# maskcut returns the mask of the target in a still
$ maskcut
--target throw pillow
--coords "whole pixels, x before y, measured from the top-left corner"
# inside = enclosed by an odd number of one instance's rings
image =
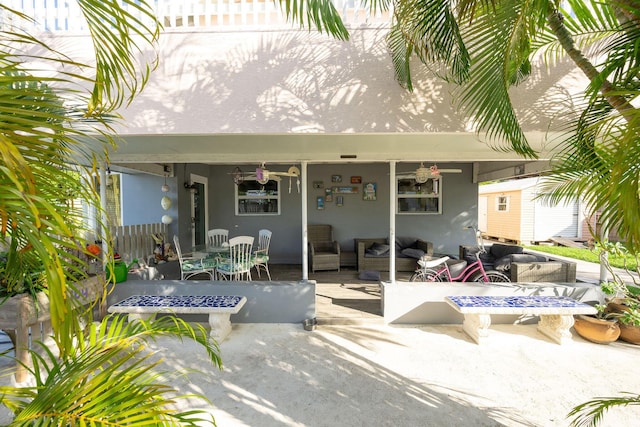
[[[522,254],[524,249],[520,246],[499,244],[495,243],[490,247],[489,251],[496,259],[501,258],[507,255],[512,254]]]
[[[415,248],[415,244],[417,240],[415,237],[396,237],[395,243],[396,245],[396,250],[399,254],[403,249],[408,248]]]
[[[425,255],[425,253],[423,250],[412,248],[406,248],[401,251],[401,254],[407,257],[418,259],[419,259]]]
[[[370,248],[369,247],[366,251],[365,250],[366,254],[377,256],[381,256],[384,255],[388,253],[390,248],[389,245],[384,244],[375,242]]]

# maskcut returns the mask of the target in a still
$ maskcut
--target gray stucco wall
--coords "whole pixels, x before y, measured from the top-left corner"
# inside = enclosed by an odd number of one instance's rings
[[[177,190],[175,185],[168,180],[170,191],[164,194],[161,189],[165,178],[147,174],[139,174],[131,175],[124,173],[121,176],[121,195],[122,225],[127,225],[159,223],[163,215],[168,214],[175,218],[177,215]],[[160,204],[161,199],[165,195],[172,199],[172,206],[168,211],[164,211]]]

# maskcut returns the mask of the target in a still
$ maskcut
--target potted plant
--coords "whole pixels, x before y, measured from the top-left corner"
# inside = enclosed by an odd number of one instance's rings
[[[619,324],[615,316],[607,311],[607,305],[603,304],[596,304],[597,314],[592,316],[586,315],[575,315],[574,328],[580,336],[592,342],[602,344],[608,344],[615,341],[619,338],[621,332]]]
[[[617,320],[621,328],[620,339],[635,344],[640,344],[640,288],[636,286],[635,279],[637,275],[632,272],[627,263],[624,264],[627,276],[635,281],[633,285],[626,283],[621,276],[618,271],[613,269],[608,261],[608,257],[601,257],[603,263],[613,278],[609,281],[601,284],[601,288],[607,296],[606,313],[609,318],[613,318]],[[623,246],[618,243],[603,242],[601,249],[601,253],[605,252],[614,256],[622,256],[626,261],[626,256],[628,252]],[[638,260],[638,255],[636,255],[636,264]]]
[[[628,285],[621,289],[623,296],[615,296],[608,301],[606,307],[606,311],[609,316],[617,319],[621,329],[620,339],[633,344],[640,345],[640,300],[638,294],[634,293]]]

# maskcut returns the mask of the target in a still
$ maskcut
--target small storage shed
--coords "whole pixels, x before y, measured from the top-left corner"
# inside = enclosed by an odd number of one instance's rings
[[[534,242],[549,241],[552,237],[575,238],[581,238],[582,231],[580,226],[582,216],[578,201],[556,206],[550,206],[537,199],[539,177],[535,177],[482,185],[479,188],[478,220],[479,228],[487,237],[524,244]]]

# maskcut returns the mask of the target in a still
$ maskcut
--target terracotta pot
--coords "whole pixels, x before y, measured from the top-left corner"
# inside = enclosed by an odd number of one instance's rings
[[[633,344],[640,345],[640,327],[638,326],[620,324],[620,339]]]
[[[624,341],[638,345],[640,345],[640,327],[632,325],[627,325],[620,323],[620,328],[621,332],[619,338]],[[612,313],[622,313],[630,309],[628,306],[622,303],[625,300],[617,298],[607,303],[607,312]]]
[[[620,298],[615,298],[607,303],[606,310],[607,313],[621,313],[629,309],[628,308],[628,307],[622,303],[624,300]]]
[[[580,336],[592,342],[602,344],[608,344],[617,340],[620,335],[620,327],[616,321],[604,320],[589,316],[576,315],[575,317],[574,328]]]

